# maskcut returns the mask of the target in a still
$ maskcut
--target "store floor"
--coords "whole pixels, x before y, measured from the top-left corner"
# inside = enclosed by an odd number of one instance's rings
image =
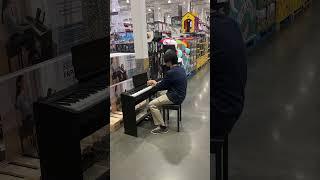
[[[313,1],[314,7],[301,16],[291,25],[271,38],[250,55],[248,61],[248,74],[246,108],[243,115],[231,134],[229,140],[230,144],[229,148],[230,154],[230,180],[293,180],[297,179],[306,180],[318,180],[320,177],[320,101],[320,23],[319,19],[320,15],[320,2]]]
[[[147,122],[139,128],[142,136],[136,138],[123,134],[123,128],[111,135],[111,179],[128,180],[208,180],[210,176],[209,126],[209,113],[210,73],[209,65],[207,65],[188,81],[187,97],[182,106],[182,127],[181,132],[176,132],[176,114],[174,111],[170,116],[170,130],[168,134],[160,135],[156,135],[150,134],[151,126],[151,122]]]

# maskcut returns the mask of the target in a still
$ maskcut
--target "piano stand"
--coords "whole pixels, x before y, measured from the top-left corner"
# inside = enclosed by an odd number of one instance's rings
[[[141,117],[137,120],[136,117],[136,112],[135,108],[136,104],[138,104],[135,100],[130,98],[124,99],[126,98],[121,98],[122,104],[123,117],[124,127],[124,133],[131,136],[138,137],[138,131],[137,126],[148,117],[151,117],[152,119],[152,116],[149,112]]]
[[[122,102],[123,116],[124,126],[124,130],[125,134],[127,134],[136,137],[138,136],[136,124],[136,119],[135,104],[136,106],[134,99],[131,99],[125,102]],[[123,99],[121,96],[121,101],[125,101]]]
[[[137,124],[139,124],[139,122],[137,122],[136,115],[136,111],[135,106],[140,103],[148,99],[151,100],[154,95],[156,95],[157,91],[155,91],[151,86],[147,86],[142,89],[138,88],[139,90],[134,89],[123,93],[121,95],[121,100],[123,116],[124,128],[124,133],[131,136],[138,137]],[[141,118],[144,118],[148,115],[145,115]]]

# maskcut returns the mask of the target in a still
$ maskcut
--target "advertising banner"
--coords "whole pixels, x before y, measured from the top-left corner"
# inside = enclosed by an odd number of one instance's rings
[[[33,113],[33,103],[37,101],[40,98],[46,97],[56,92],[74,85],[77,81],[75,78],[70,54],[52,60],[41,63],[37,65],[15,73],[0,77],[0,113],[3,135],[3,141],[5,145],[6,159],[10,159],[21,153],[37,157],[37,146],[35,136],[35,125]]]
[[[114,53],[110,55],[110,90],[111,110],[112,112],[119,111],[121,111],[121,102],[120,97],[121,93],[130,90],[134,88],[133,86],[132,77],[135,75],[143,73],[147,71],[148,71],[145,67],[144,63],[140,63],[143,61],[141,59],[137,60],[134,53]]]

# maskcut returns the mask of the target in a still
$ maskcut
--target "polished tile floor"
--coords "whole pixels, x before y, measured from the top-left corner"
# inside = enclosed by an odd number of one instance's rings
[[[210,171],[209,131],[210,127],[209,120],[209,114],[210,72],[209,65],[207,65],[189,80],[188,84],[187,97],[182,106],[182,128],[180,133],[176,132],[176,113],[170,114],[170,130],[168,134],[160,135],[154,135],[150,134],[151,126],[151,122],[146,122],[139,127],[140,137],[136,138],[125,135],[122,129],[111,135],[111,179],[114,180],[205,180],[209,179]]]
[[[266,42],[250,55],[248,61],[248,77],[246,106],[242,117],[237,124],[230,136],[230,180],[320,180],[320,174],[320,79],[320,2],[314,1],[314,7],[301,16],[290,26],[274,36]]]

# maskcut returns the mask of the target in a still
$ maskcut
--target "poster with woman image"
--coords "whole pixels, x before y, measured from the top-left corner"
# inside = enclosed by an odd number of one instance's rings
[[[110,55],[110,74],[111,80],[110,85],[112,85],[126,80],[131,78],[138,73],[137,71],[134,53],[115,53]]]
[[[130,90],[134,88],[133,86],[132,77],[135,75],[140,74],[146,72],[139,69],[141,68],[137,68],[137,64],[134,53],[112,53],[114,54],[110,54],[110,86],[110,90],[111,108],[112,112],[119,111],[121,111],[121,101],[120,97],[121,93]]]
[[[26,70],[0,77],[0,115],[2,123],[3,137],[5,147],[6,161],[20,155],[26,155],[36,157],[38,157],[38,152],[35,128],[35,124],[33,110],[33,103],[37,101],[40,98],[49,96],[63,89],[65,89],[73,85],[77,82],[72,73],[73,67],[69,67],[71,60],[67,55],[38,65]]]
[[[115,84],[110,87],[110,93],[111,107],[111,111],[113,112],[118,111],[122,111],[121,104],[121,93],[128,91],[134,88],[132,79],[128,79],[128,80],[123,81],[119,83]]]
[[[111,111],[113,112],[117,111],[121,111],[121,101],[120,96],[121,98],[121,93],[124,92],[123,87],[123,83],[119,83],[115,85],[110,87],[110,95],[111,107]]]

